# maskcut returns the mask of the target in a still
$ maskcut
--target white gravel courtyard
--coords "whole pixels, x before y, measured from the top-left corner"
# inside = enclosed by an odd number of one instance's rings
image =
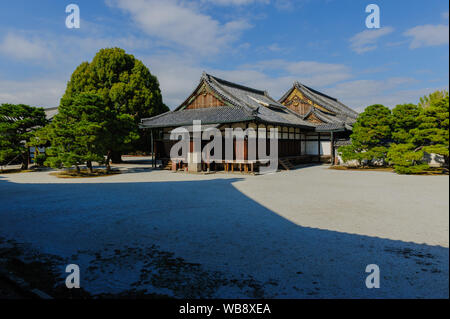
[[[327,166],[315,166],[263,176],[216,173],[208,175],[196,175],[155,170],[142,166],[114,176],[78,179],[60,179],[45,172],[0,175],[0,248],[15,245],[23,251],[23,259],[47,257],[60,272],[63,283],[65,265],[72,263],[80,265],[82,288],[94,295],[109,293],[118,294],[133,291],[191,298],[207,297],[232,298],[449,298],[448,252],[449,242],[449,176],[402,176],[387,172],[330,170]],[[378,264],[381,274],[380,289],[368,289],[365,285],[367,264]]]

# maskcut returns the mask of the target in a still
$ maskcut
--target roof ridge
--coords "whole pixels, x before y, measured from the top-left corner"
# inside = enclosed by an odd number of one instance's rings
[[[331,109],[330,111],[338,113],[342,112],[334,106],[325,100],[324,99],[325,96],[324,95],[320,95],[314,92],[316,90],[312,90],[306,86],[302,85],[300,85],[299,89],[303,89],[307,94],[312,96],[312,98],[314,98],[318,99],[320,102],[319,104],[326,109]],[[314,96],[314,94],[318,95],[319,96]],[[338,102],[334,100],[332,100],[335,102]],[[311,97],[309,97],[310,98],[311,100]]]
[[[205,71],[204,75],[214,79],[216,81],[220,83],[221,82],[224,84],[237,88],[241,89],[262,95],[264,95],[265,91],[260,90],[246,86],[225,80],[209,74],[208,75]]]
[[[316,94],[320,95],[320,96],[328,98],[336,102],[338,102],[338,99],[330,96],[326,94],[312,88],[297,81],[296,82],[298,85],[303,87],[307,89]]]
[[[242,103],[244,111],[248,113],[249,115],[254,116],[254,109],[248,105],[245,101],[241,100],[240,98],[235,96],[227,90],[221,86],[219,82],[217,81],[215,77],[211,76],[210,76],[214,84],[218,85],[220,88],[222,90],[227,94],[237,101],[241,103]],[[216,91],[216,93],[217,93],[222,96],[215,88],[211,86],[212,89]],[[234,105],[240,107],[240,105],[236,105],[236,104]],[[224,96],[222,97],[226,98],[228,97]]]

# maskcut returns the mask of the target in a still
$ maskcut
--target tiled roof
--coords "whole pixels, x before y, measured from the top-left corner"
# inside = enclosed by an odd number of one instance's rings
[[[304,120],[298,115],[270,97],[267,92],[237,84],[203,73],[199,84],[191,95],[176,109],[158,116],[141,120],[141,128],[172,127],[192,124],[192,120],[201,120],[204,124],[256,121],[270,124],[295,126],[314,129],[314,125]],[[200,109],[186,109],[188,102],[195,93],[199,90],[202,85],[205,85],[227,104],[226,106],[213,107]]]
[[[314,108],[314,114],[322,120],[327,123],[346,123],[351,126],[356,120],[358,113],[345,105],[336,99],[300,83],[296,81],[293,85],[291,89],[286,92],[279,100],[280,103],[284,102],[294,89],[298,90],[307,98],[318,105],[331,112],[330,114],[316,108]],[[334,113],[335,115],[331,114]]]
[[[339,131],[343,131],[346,129],[345,124],[346,123],[329,123],[325,124],[320,124],[316,126],[316,131],[319,132]]]
[[[51,108],[44,108],[45,115],[47,120],[51,120],[58,112],[58,107],[53,107]],[[3,116],[6,120],[12,121],[16,121],[19,119],[11,117],[7,116]],[[20,119],[22,119],[21,117]]]
[[[48,108],[44,109],[44,111],[46,115],[47,120],[52,120],[54,116],[58,113],[58,107],[51,107],[53,108]]]
[[[166,112],[158,116],[141,120],[141,127],[146,128],[169,127],[175,127],[179,126],[192,125],[194,120],[201,120],[203,124],[226,123],[232,123],[238,121],[248,121],[253,119],[253,117],[245,112],[240,108],[232,106],[218,106],[218,107],[190,109]]]

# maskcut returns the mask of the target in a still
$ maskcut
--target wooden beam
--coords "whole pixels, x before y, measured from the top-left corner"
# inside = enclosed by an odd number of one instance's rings
[[[320,143],[321,141],[320,136],[321,138],[320,133],[319,131],[318,136],[318,159],[320,164],[321,155],[320,152],[320,148],[321,144]]]
[[[153,129],[150,130],[151,140],[151,146],[152,162],[152,167],[156,167],[156,163],[154,162],[156,162],[154,150],[154,142],[153,133]]]
[[[335,157],[334,139],[334,132],[331,132],[331,139],[330,137],[331,143],[331,165],[334,165]]]

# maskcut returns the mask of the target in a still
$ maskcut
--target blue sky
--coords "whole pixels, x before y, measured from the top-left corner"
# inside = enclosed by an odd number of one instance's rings
[[[449,89],[449,1],[437,0],[419,1],[295,0],[211,0],[177,1],[135,0],[73,1],[52,0],[30,1],[16,0],[0,2],[0,103],[20,103],[48,107],[57,106],[72,72],[82,61],[90,61],[100,48],[118,46],[142,60],[159,79],[165,103],[173,109],[187,96],[197,84],[203,70],[220,77],[267,91],[275,98],[279,98],[296,80],[333,96],[359,111],[369,104],[380,103],[392,107],[400,103],[417,102],[419,97],[438,89]],[[365,6],[373,2],[381,8],[381,29],[367,29]],[[78,4],[81,12],[81,29],[67,29],[65,7],[71,3]]]

